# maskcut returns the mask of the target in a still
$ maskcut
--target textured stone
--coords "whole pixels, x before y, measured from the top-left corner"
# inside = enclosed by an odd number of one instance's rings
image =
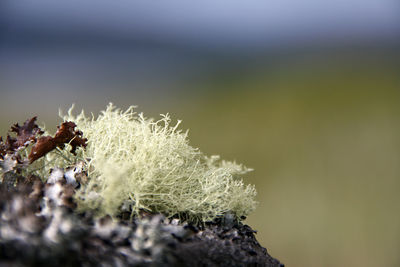
[[[74,211],[76,206],[73,202],[74,186],[60,182],[45,185],[36,177],[32,177],[14,187],[4,183],[0,185],[0,266],[272,266],[283,266],[269,255],[257,241],[251,228],[238,222],[229,214],[222,218],[213,222],[198,226],[188,224],[175,219],[168,219],[159,214],[147,214],[131,220],[128,216],[123,216],[118,220],[114,220],[110,217],[96,218],[90,213],[79,214]]]

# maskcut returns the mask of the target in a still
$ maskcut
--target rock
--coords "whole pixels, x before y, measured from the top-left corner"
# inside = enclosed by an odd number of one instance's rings
[[[192,266],[283,266],[280,262],[269,255],[266,249],[260,246],[254,235],[255,231],[239,222],[230,214],[216,221],[197,226],[182,222],[177,219],[169,219],[160,214],[149,214],[145,216],[115,220],[110,217],[96,218],[90,213],[76,213],[72,197],[75,191],[75,185],[59,182],[44,184],[38,179],[24,179],[31,182],[20,183],[15,187],[4,184],[0,184],[0,266]]]

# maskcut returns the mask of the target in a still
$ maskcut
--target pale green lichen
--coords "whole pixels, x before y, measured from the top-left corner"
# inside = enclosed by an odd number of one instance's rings
[[[254,186],[250,185],[244,186],[240,176],[251,170],[232,162],[220,161],[218,156],[206,157],[197,149],[192,147],[188,144],[187,133],[178,129],[180,121],[172,126],[169,115],[162,115],[161,119],[157,121],[145,118],[142,114],[136,114],[133,106],[123,111],[110,104],[97,118],[85,116],[83,110],[77,117],[72,114],[73,107],[69,110],[68,114],[61,117],[66,121],[73,121],[88,140],[88,144],[85,150],[78,148],[76,157],[62,151],[55,151],[46,156],[42,163],[46,166],[55,165],[65,167],[78,160],[85,160],[88,170],[89,182],[79,190],[78,197],[80,209],[95,209],[101,214],[115,215],[120,211],[122,206],[129,207],[133,214],[137,214],[141,210],[160,213],[170,216],[184,214],[191,220],[209,221],[228,212],[232,212],[239,218],[246,215],[254,209],[256,204],[255,199],[256,192]]]

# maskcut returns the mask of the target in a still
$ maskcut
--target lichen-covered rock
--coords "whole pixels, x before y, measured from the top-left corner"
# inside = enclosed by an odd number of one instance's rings
[[[54,183],[43,184],[37,177],[29,177],[18,183],[16,187],[4,183],[0,183],[0,266],[283,266],[274,259],[258,243],[251,228],[238,222],[229,213],[223,218],[207,224],[196,226],[181,222],[177,219],[167,219],[163,215],[149,214],[131,219],[121,217],[118,221],[109,217],[96,218],[90,213],[77,213],[73,197],[76,187],[61,180]],[[8,173],[8,179],[12,180],[12,173]]]

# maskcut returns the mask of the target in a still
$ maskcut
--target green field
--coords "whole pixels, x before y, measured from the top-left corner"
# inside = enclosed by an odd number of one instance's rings
[[[256,184],[259,204],[257,210],[245,221],[258,231],[257,238],[268,251],[288,266],[400,266],[400,232],[400,126],[399,122],[400,106],[400,77],[396,60],[389,57],[368,59],[334,58],[318,60],[311,63],[296,61],[281,67],[260,69],[253,74],[229,73],[224,79],[216,77],[189,87],[189,93],[178,96],[159,105],[147,108],[140,103],[134,102],[155,115],[168,110],[174,119],[183,119],[182,129],[190,129],[189,136],[192,145],[198,147],[207,154],[220,154],[224,159],[235,160],[256,170],[244,178],[246,182]],[[9,126],[2,123],[1,134]],[[195,95],[190,93],[197,90],[203,92]],[[54,118],[58,117],[55,109]]]
[[[255,213],[248,218],[247,223],[259,230],[257,237],[270,253],[289,266],[398,266],[400,262],[400,216],[398,212],[400,207],[400,120],[400,98],[399,75],[391,63],[377,61],[377,65],[365,64],[327,66],[321,63],[302,70],[295,69],[286,71],[285,75],[259,75],[237,83],[217,83],[217,87],[226,86],[225,90],[213,91],[211,83],[208,95],[193,102],[190,107],[180,109],[176,112],[184,121],[184,127],[189,128],[192,144],[199,147],[208,154],[221,154],[225,158],[242,162],[255,170],[245,181],[257,184],[259,205]]]

